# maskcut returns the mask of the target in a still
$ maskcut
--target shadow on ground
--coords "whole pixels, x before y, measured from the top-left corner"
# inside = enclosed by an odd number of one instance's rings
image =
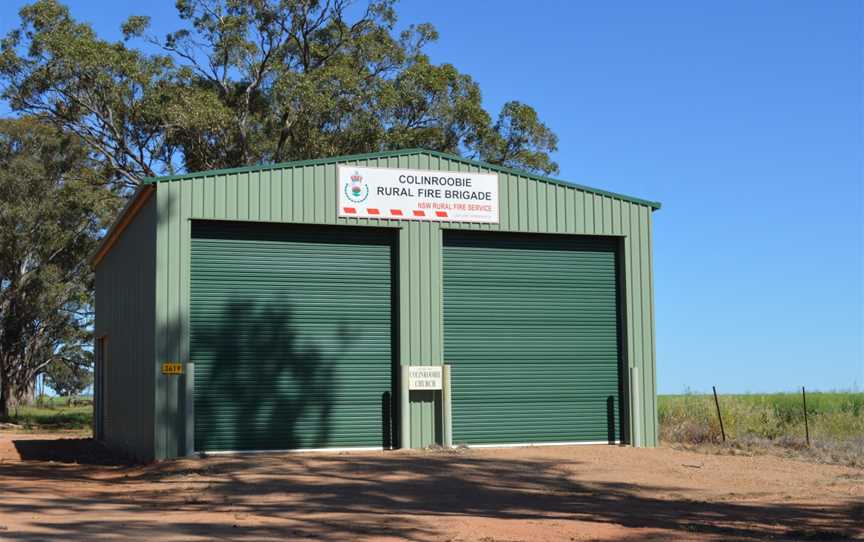
[[[61,439],[34,439],[30,440],[24,439],[17,439],[13,441],[14,446],[21,459],[25,461],[56,462],[89,465],[115,466],[124,465],[130,465],[131,461],[112,453],[102,445],[90,438],[65,438]]]
[[[686,498],[681,488],[639,486],[623,483],[578,481],[582,467],[578,462],[486,457],[470,452],[388,452],[368,454],[296,454],[210,457],[143,466],[105,468],[108,463],[58,467],[40,460],[0,465],[0,486],[4,487],[4,497],[0,502],[0,517],[52,516],[40,527],[52,539],[98,541],[125,538],[222,538],[248,540],[305,538],[340,539],[386,536],[416,540],[440,539],[445,533],[438,527],[449,518],[482,518],[494,520],[576,520],[666,531],[658,540],[673,537],[748,540],[776,539],[819,540],[854,539],[863,535],[864,502],[830,506],[783,503],[753,504],[696,501]],[[46,449],[59,443],[77,458],[83,442],[41,441]],[[93,482],[83,490],[64,492],[64,483],[70,479]],[[33,535],[10,529],[2,534],[8,540],[30,540]],[[26,453],[34,452],[33,443],[21,440],[15,444]],[[38,492],[50,484],[56,494],[43,495]],[[58,453],[34,454],[25,457],[58,457]]]

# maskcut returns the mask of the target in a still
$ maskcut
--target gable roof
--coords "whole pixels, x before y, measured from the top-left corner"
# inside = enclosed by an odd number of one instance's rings
[[[653,210],[661,208],[661,203],[586,186],[524,171],[461,157],[453,154],[419,148],[411,148],[399,150],[339,156],[317,159],[204,171],[185,174],[146,178],[113,223],[90,258],[90,264],[95,268],[109,251],[125,229],[153,193],[159,183],[171,181],[182,181],[224,174],[267,171],[308,166],[333,164],[363,160],[419,155],[426,155],[464,164],[491,171],[577,189],[586,192],[609,197],[649,207]]]
[[[422,154],[445,159],[488,170],[578,189],[587,192],[611,197],[625,201],[647,206],[655,210],[661,208],[661,203],[625,195],[561,180],[520,170],[465,158],[453,154],[419,148],[339,156],[324,158],[214,170],[209,170],[191,173],[147,178],[142,181],[142,185],[150,185],[170,181],[186,180],[224,174],[265,171],[319,165],[333,164],[351,161],[408,156]]]

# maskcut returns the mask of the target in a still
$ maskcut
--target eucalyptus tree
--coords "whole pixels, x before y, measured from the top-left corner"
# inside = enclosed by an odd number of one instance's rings
[[[84,352],[89,343],[92,326],[92,274],[86,258],[95,248],[105,222],[117,209],[119,197],[106,188],[100,164],[94,161],[86,145],[74,134],[64,133],[34,118],[0,119],[0,417],[4,417],[29,391],[36,376],[54,363],[76,368],[89,359]]]
[[[0,47],[0,76],[5,81],[3,95],[15,111],[41,116],[78,135],[111,168],[114,182],[134,188],[144,176],[419,146],[542,173],[558,171],[549,155],[557,148],[557,138],[530,106],[511,100],[494,117],[483,107],[479,84],[451,64],[434,64],[425,52],[426,46],[440,37],[429,23],[399,29],[393,0],[371,0],[360,7],[345,0],[177,0],[180,27],[162,36],[155,35],[146,16],[132,16],[122,25],[124,40],[116,42],[99,37],[89,25],[74,20],[68,9],[56,0],[40,0],[22,8],[20,26],[5,36]]]

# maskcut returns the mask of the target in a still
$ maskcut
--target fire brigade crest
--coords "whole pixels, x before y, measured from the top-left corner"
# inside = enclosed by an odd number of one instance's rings
[[[350,182],[346,182],[344,188],[345,196],[351,201],[357,203],[361,203],[365,201],[369,194],[369,186],[363,183],[363,178],[356,170],[355,173],[350,176]]]

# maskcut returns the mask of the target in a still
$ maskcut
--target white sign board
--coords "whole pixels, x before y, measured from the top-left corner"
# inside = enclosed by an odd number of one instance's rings
[[[409,369],[408,381],[409,379],[409,390],[442,390],[442,366],[411,366]]]
[[[339,165],[337,178],[338,216],[348,217],[406,220],[420,220],[492,223],[499,223],[498,186],[498,174],[379,168]]]

